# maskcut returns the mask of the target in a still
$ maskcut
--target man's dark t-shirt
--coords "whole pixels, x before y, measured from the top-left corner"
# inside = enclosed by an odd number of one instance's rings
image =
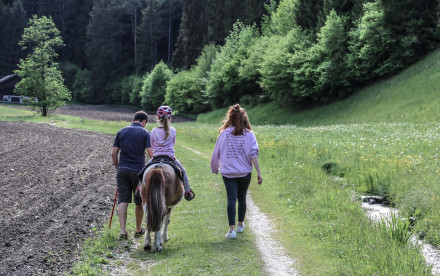
[[[150,135],[148,131],[139,123],[133,123],[129,126],[119,130],[114,141],[114,147],[120,147],[119,165],[117,169],[134,171],[139,172],[144,167],[145,163],[145,149],[151,147],[150,140]]]

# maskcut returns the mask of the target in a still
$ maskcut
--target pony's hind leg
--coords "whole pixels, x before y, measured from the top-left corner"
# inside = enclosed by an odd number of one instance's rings
[[[146,250],[146,251],[151,249],[151,238],[150,231],[147,230],[145,234],[144,243],[144,250]],[[143,204],[143,207],[145,215],[145,222],[147,223],[146,219],[147,211],[146,204]]]
[[[167,209],[167,214],[164,219],[164,226],[163,233],[162,237],[163,237],[162,243],[168,241],[169,239],[167,229],[168,231],[168,226],[170,222],[170,217],[172,209],[172,207],[171,207]]]
[[[151,251],[154,252],[160,252],[162,250],[161,243],[161,232],[159,228],[159,231],[155,232],[154,233],[154,239],[151,247]]]

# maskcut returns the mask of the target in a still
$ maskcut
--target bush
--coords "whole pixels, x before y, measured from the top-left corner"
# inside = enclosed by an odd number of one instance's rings
[[[167,83],[166,96],[166,103],[172,106],[177,113],[186,114],[194,114],[209,111],[210,107],[206,93],[206,78],[211,67],[212,62],[218,50],[217,46],[213,44],[208,44],[203,50],[194,67],[187,71],[182,71],[178,73]]]
[[[208,99],[213,108],[223,107],[238,102],[241,97],[245,95],[256,95],[259,91],[259,87],[255,79],[250,80],[242,77],[239,73],[244,61],[250,56],[250,49],[256,42],[259,37],[259,33],[255,26],[246,26],[238,21],[234,26],[224,45],[220,50],[213,62],[209,73],[209,77],[206,88]]]
[[[77,72],[74,78],[72,86],[72,92],[73,100],[84,103],[85,102],[91,102],[92,100],[90,98],[92,86],[91,79],[91,72],[86,69]]]
[[[363,15],[355,25],[355,26],[349,33],[350,39],[349,52],[347,60],[351,70],[350,74],[355,81],[359,82],[373,79],[377,76],[381,76],[387,74],[390,69],[386,61],[390,56],[391,52],[393,51],[392,46],[395,42],[391,35],[391,31],[386,25],[384,17],[384,13],[378,1],[370,3],[365,3],[363,7]]]
[[[130,75],[132,76],[127,76],[125,77],[121,80],[110,85],[109,89],[111,93],[113,101],[114,102],[121,104],[129,104],[130,102],[130,98],[133,88],[135,81],[139,77],[136,75]]]
[[[268,94],[271,99],[280,104],[287,104],[301,101],[310,97],[313,87],[313,75],[316,70],[310,67],[311,63],[308,61],[312,44],[310,36],[298,28],[294,28],[285,36],[273,36],[269,38],[268,45],[272,45],[271,49],[265,52],[263,61],[259,70],[261,74],[261,84],[263,88]]]
[[[133,81],[132,90],[130,91],[129,98],[130,104],[136,107],[141,108],[141,94],[144,78],[144,77],[136,75],[135,76],[133,79]]]
[[[150,74],[144,79],[141,94],[141,105],[144,110],[155,110],[164,103],[165,98],[167,81],[171,80],[172,72],[163,61],[160,61],[154,68]]]

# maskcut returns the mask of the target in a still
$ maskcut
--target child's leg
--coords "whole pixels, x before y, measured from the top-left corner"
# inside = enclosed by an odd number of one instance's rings
[[[190,188],[189,181],[187,175],[187,174],[184,168],[178,160],[176,157],[174,160],[176,164],[183,172],[184,180],[183,178],[183,183],[185,192],[189,192],[191,190]]]

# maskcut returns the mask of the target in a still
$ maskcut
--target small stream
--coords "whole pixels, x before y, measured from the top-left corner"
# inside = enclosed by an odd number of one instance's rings
[[[398,209],[388,207],[383,204],[383,198],[376,196],[362,196],[362,206],[366,213],[366,214],[371,220],[379,222],[382,219],[389,219],[392,212],[398,213]],[[440,276],[440,250],[437,248],[418,239],[415,235],[412,239],[413,244],[420,245],[421,247],[422,253],[425,259],[428,264],[432,265],[432,274]]]

